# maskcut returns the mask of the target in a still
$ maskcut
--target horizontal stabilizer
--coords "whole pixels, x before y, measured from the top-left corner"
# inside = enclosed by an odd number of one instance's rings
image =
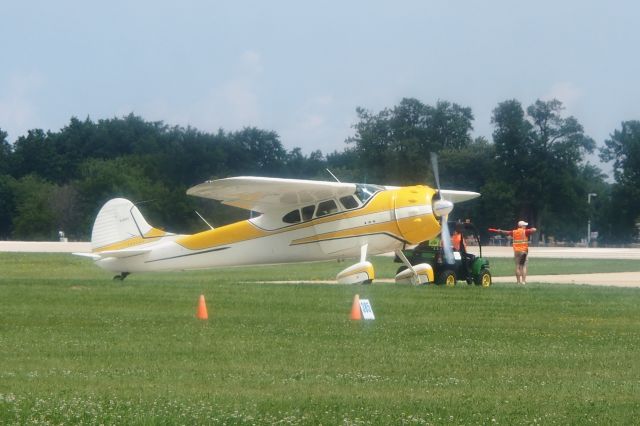
[[[124,249],[120,250],[110,250],[94,253],[72,253],[75,255],[87,257],[97,260],[108,258],[123,258],[135,256],[140,255],[147,253],[151,251],[151,249]]]
[[[76,252],[71,254],[73,254],[73,255],[91,258],[91,259],[96,260],[98,260],[102,258],[100,255],[92,253],[82,253]]]
[[[123,249],[121,250],[110,250],[104,251],[97,253],[103,258],[113,257],[116,258],[123,258],[128,257],[135,256],[147,253],[151,251],[151,249]]]

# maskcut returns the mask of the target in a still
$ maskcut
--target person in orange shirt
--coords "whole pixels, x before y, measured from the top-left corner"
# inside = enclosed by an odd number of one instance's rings
[[[518,284],[526,285],[528,254],[528,237],[538,230],[535,228],[527,228],[528,223],[522,220],[519,220],[517,229],[511,230],[510,231],[490,228],[489,231],[511,236],[513,240],[513,246],[514,254],[516,279]]]
[[[463,233],[464,227],[463,223],[458,222],[455,226],[454,233],[451,238],[453,250],[460,252],[462,263],[465,269],[467,277],[467,282],[471,284],[471,266],[475,257],[474,255],[467,252],[466,244]]]
[[[463,224],[461,223],[456,223],[455,230],[454,228],[454,233],[451,238],[452,242],[453,249],[457,251],[465,251],[466,253],[466,248],[463,235],[462,236]]]

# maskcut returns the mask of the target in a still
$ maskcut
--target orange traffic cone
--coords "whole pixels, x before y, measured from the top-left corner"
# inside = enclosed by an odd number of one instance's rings
[[[359,296],[357,293],[354,297],[351,312],[349,318],[352,320],[361,320],[362,318],[360,304]]]
[[[199,319],[204,320],[208,319],[208,315],[205,300],[204,295],[200,295],[198,305],[196,317]]]

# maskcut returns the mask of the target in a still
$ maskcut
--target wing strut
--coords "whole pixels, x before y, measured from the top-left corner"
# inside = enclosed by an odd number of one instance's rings
[[[207,226],[209,226],[209,227],[212,231],[214,228],[199,212],[194,210],[197,215],[199,216],[202,221],[204,221]]]

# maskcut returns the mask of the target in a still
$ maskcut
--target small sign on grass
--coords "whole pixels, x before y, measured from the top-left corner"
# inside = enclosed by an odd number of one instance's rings
[[[375,319],[374,313],[369,300],[367,299],[360,299],[360,308],[362,313],[363,319],[367,320],[371,320]]]

